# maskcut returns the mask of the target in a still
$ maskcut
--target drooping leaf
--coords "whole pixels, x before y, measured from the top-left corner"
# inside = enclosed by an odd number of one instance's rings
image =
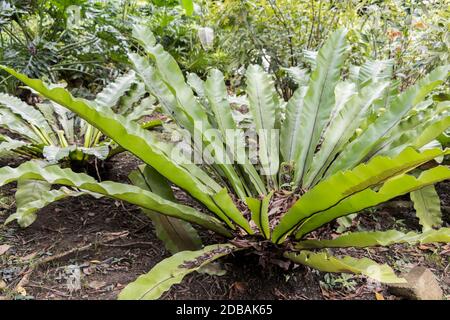
[[[407,148],[400,154],[394,158],[378,156],[374,158],[366,164],[362,164],[350,171],[342,171],[322,181],[309,191],[304,194],[289,210],[283,217],[273,231],[273,240],[278,241],[285,236],[302,221],[317,213],[324,212],[334,207],[350,196],[356,194],[361,191],[371,192],[370,188],[378,185],[389,179],[409,171],[437,157],[450,152],[449,150],[443,151],[438,149],[428,150],[420,153],[412,148]],[[351,209],[348,214],[356,212]]]
[[[19,140],[9,139],[6,141],[4,141],[0,143],[0,156],[2,156],[9,153],[10,152],[21,148],[27,145],[30,145],[25,142]]]
[[[238,249],[234,246],[229,244],[217,244],[208,246],[201,250],[197,251],[186,251],[180,252],[158,263],[150,272],[139,277],[133,282],[127,285],[121,292],[118,298],[121,300],[150,300],[157,299],[173,285],[181,282],[186,275],[195,271],[209,263],[223,256],[231,253]]]
[[[168,250],[173,254],[181,251],[190,250],[199,250],[202,246],[201,240],[195,229],[188,223],[182,220],[166,216],[150,210],[142,209],[146,211],[145,214],[151,218],[158,238],[162,240]],[[166,179],[155,170],[148,166],[141,166],[136,170],[131,172],[129,178],[133,184],[141,188],[152,192],[172,202],[176,202],[175,196]]]
[[[410,193],[411,200],[413,201],[416,212],[416,216],[419,218],[419,222],[422,226],[423,231],[427,231],[433,229],[433,227],[437,227],[441,226],[442,222],[442,216],[440,204],[440,198],[433,185],[431,185],[415,191]]]
[[[301,251],[300,253],[290,252],[286,253],[285,257],[297,263],[305,265],[324,272],[349,273],[362,274],[368,277],[384,283],[406,283],[405,279],[397,277],[392,269],[385,264],[381,265],[367,258],[355,258],[347,256],[340,258],[330,255],[325,252],[314,253],[309,251]]]
[[[299,227],[295,235],[297,239],[327,223],[342,216],[353,213],[357,213],[364,209],[372,207],[397,197],[437,183],[446,180],[450,179],[450,169],[446,166],[439,166],[434,168],[424,171],[417,178],[412,175],[404,174],[399,175],[386,181],[378,191],[373,190],[369,188],[347,197],[334,206],[320,212],[316,212],[308,218],[304,220]]]
[[[50,89],[40,80],[32,79],[9,68],[0,66],[4,70],[8,72],[44,96],[69,109],[76,113],[82,118],[97,128],[121,146],[135,155],[154,168],[164,176],[174,183],[186,190],[194,197],[206,205],[210,210],[214,212],[227,222],[227,219],[212,201],[208,195],[220,191],[221,187],[212,181],[208,186],[203,184],[196,177],[196,173],[201,174],[200,168],[190,170],[189,172],[171,159],[163,151],[168,149],[172,151],[172,147],[157,139],[148,132],[141,128],[139,124],[128,120],[122,116],[115,114],[108,108],[102,108],[99,110],[94,106],[90,105],[86,100],[73,98],[69,92],[62,88],[56,88]]]
[[[69,169],[62,169],[57,166],[51,166],[43,167],[40,163],[33,161],[29,161],[16,168],[6,167],[0,168],[0,186],[22,179],[45,181],[51,184],[63,185],[77,188],[83,191],[87,191],[92,192],[116,199],[126,201],[135,205],[173,217],[204,226],[204,227],[229,237],[230,233],[218,219],[200,212],[193,208],[175,203],[164,199],[156,194],[132,185],[118,183],[110,181],[98,182],[93,178],[85,174],[76,173]]]
[[[71,190],[65,187],[58,189],[51,190],[51,185],[45,181],[27,180],[19,179],[17,190],[15,194],[16,204],[16,212],[8,217],[4,224],[6,224],[16,220],[19,225],[24,228],[32,224],[37,218],[36,212],[51,203],[70,196],[78,196],[86,193]]]
[[[40,137],[23,121],[23,119],[18,116],[10,111],[6,109],[0,108],[0,124],[3,128],[7,129],[12,132],[18,134],[27,139],[31,142],[40,143],[44,143]]]
[[[19,99],[10,95],[4,93],[0,93],[0,105],[1,105],[8,109],[13,113],[19,116],[29,123],[40,129],[44,132],[49,133],[52,131],[48,123],[42,114],[32,106],[27,104]]]

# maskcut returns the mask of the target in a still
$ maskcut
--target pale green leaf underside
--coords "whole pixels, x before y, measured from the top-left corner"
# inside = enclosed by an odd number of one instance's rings
[[[297,263],[305,265],[324,272],[343,273],[350,273],[361,274],[384,283],[406,283],[405,279],[397,277],[392,269],[385,264],[381,265],[367,258],[360,258],[360,259],[347,256],[340,258],[330,255],[325,252],[314,253],[309,251],[302,251],[298,253],[293,252],[285,253],[285,257]]]
[[[208,246],[201,250],[197,251],[186,251],[180,252],[160,262],[148,273],[137,278],[137,280],[127,285],[118,296],[119,300],[152,300],[157,299],[173,285],[181,282],[186,275],[195,271],[207,264],[238,249],[231,244],[216,244]]]
[[[440,198],[433,185],[431,185],[415,191],[410,193],[411,200],[413,201],[416,212],[416,216],[419,218],[419,222],[422,226],[424,231],[430,230],[434,227],[439,227],[442,223],[442,216],[440,204]]]

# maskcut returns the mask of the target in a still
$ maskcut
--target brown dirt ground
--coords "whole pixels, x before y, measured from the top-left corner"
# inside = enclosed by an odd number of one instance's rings
[[[94,199],[88,195],[57,202],[40,211],[36,222],[26,229],[21,229],[15,223],[0,227],[0,243],[11,246],[7,252],[0,256],[0,299],[114,299],[123,287],[141,274],[147,272],[157,263],[169,255],[160,240],[156,239],[151,221],[136,207],[108,199]],[[285,271],[276,266],[265,268],[259,265],[257,256],[242,253],[221,260],[221,264],[228,274],[219,277],[196,273],[187,276],[182,283],[174,287],[164,295],[164,299],[359,299],[375,299],[377,293],[386,299],[397,299],[388,293],[385,286],[370,282],[363,277],[325,274],[302,266]],[[418,247],[402,245],[393,246],[389,248],[347,249],[344,253],[356,256],[367,256],[379,262],[387,262],[397,271],[402,272],[416,265],[424,265],[434,272],[447,298],[450,298],[450,245],[423,245]],[[395,226],[400,229],[406,227],[419,230],[419,225],[407,198],[403,197],[394,202],[395,206],[378,208],[370,214],[363,214],[353,221],[352,230],[384,230]],[[139,164],[131,155],[123,154],[111,160],[108,179],[126,182],[128,173]],[[71,294],[67,288],[65,271],[69,265],[77,265],[82,272],[82,289]],[[38,267],[26,278],[25,272],[33,261],[63,253],[68,250],[91,244],[91,249],[71,254]],[[0,224],[14,211],[14,203],[8,200],[15,190],[14,184],[1,188],[5,199],[0,212]],[[445,223],[448,227],[450,220],[450,183],[441,183],[438,188],[442,201]],[[129,233],[126,237],[100,245],[95,245],[98,240],[125,231]],[[222,240],[212,233],[200,231],[205,245]],[[331,226],[321,231],[322,235],[330,235],[333,230]],[[16,159],[0,165],[15,165]],[[23,288],[20,294],[15,291],[18,285]]]

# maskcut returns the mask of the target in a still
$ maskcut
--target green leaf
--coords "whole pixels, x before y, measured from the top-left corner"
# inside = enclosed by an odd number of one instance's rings
[[[307,240],[299,241],[294,247],[299,250],[308,249],[333,248],[353,247],[364,248],[362,247],[383,246],[387,246],[402,243],[414,244],[418,243],[423,244],[439,242],[450,242],[450,228],[442,228],[438,230],[429,230],[422,233],[417,233],[412,231],[407,233],[406,234],[396,230],[365,232],[354,232],[343,235],[331,240]]]
[[[180,252],[160,262],[148,273],[139,277],[133,282],[126,286],[119,295],[119,300],[150,300],[157,299],[173,285],[181,282],[186,275],[195,271],[209,263],[223,256],[231,253],[238,249],[231,244],[216,244],[208,246],[201,250],[197,251],[186,251]]]
[[[65,187],[59,189],[51,190],[51,185],[45,181],[27,180],[19,179],[17,190],[15,194],[16,204],[16,212],[8,217],[4,224],[6,224],[16,220],[21,227],[25,228],[32,224],[37,218],[36,212],[49,204],[70,196],[79,196],[87,193],[70,190]]]
[[[326,175],[328,176],[341,170],[348,169],[353,167],[365,159],[374,147],[378,145],[390,132],[411,109],[417,105],[435,88],[439,85],[447,78],[450,66],[443,66],[436,69],[401,94],[392,102],[387,110],[379,117],[356,139],[346,146],[344,150],[336,159],[327,171]]]
[[[48,123],[42,114],[32,106],[27,104],[19,99],[10,95],[4,93],[0,93],[0,104],[9,109],[9,110],[37,128],[47,133],[53,132],[52,131]]]
[[[180,0],[180,3],[183,8],[184,9],[187,16],[192,16],[192,15],[194,12],[194,4],[193,0]]]
[[[388,81],[392,76],[393,66],[394,60],[369,60],[364,63],[359,70],[358,77],[358,84],[361,88],[370,83],[374,83],[382,81]]]
[[[247,90],[246,90],[249,102],[249,108],[253,118],[258,136],[259,140],[259,147],[258,154],[264,175],[271,176],[272,182],[275,186],[274,176],[278,170],[279,165],[278,138],[273,136],[273,129],[277,129],[276,126],[277,111],[279,107],[278,97],[271,76],[263,71],[262,67],[257,65],[251,65],[247,68],[246,77]]]
[[[146,86],[147,90],[157,98],[161,107],[165,114],[172,117],[181,125],[191,131],[193,130],[191,123],[182,110],[178,105],[176,97],[174,95],[163,81],[159,72],[152,66],[150,64],[148,60],[136,54],[130,53],[129,57],[137,73]]]
[[[316,212],[302,223],[299,227],[295,235],[297,239],[327,223],[337,218],[369,208],[392,199],[398,196],[406,194],[422,188],[445,180],[450,179],[450,168],[442,165],[437,167],[424,171],[417,178],[411,175],[403,174],[387,180],[378,191],[373,190],[369,188],[348,197],[344,199],[334,206],[320,212]]]
[[[241,144],[242,148],[246,146],[243,137],[239,136],[239,131],[236,136],[236,132],[237,127],[232,115],[232,110],[228,98],[227,89],[224,82],[224,76],[218,69],[212,69],[204,85],[205,94],[216,119],[218,127],[226,144],[232,137],[234,145],[227,144],[229,148],[237,152],[237,144]],[[266,191],[264,184],[261,179],[256,170],[247,158],[243,160],[247,163],[240,165],[248,176],[258,194],[264,194]]]
[[[236,206],[234,202],[228,193],[227,189],[223,188],[220,192],[216,193],[212,198],[217,205],[222,210],[224,214],[241,227],[250,235],[254,233],[250,226],[248,221],[245,218],[241,212]]]
[[[261,229],[264,236],[268,239],[270,239],[269,217],[268,215],[269,211],[269,207],[270,201],[275,191],[271,191],[268,195],[265,196],[261,203],[261,206],[259,214],[259,220]]]
[[[190,86],[186,83],[185,78],[179,66],[174,58],[159,44],[153,46],[146,44],[145,48],[148,55],[153,61],[158,71],[161,78],[176,99],[178,108],[183,112],[185,117],[189,120],[190,124],[187,124],[187,128],[193,136],[200,134],[205,144],[205,148],[209,147],[213,150],[212,155],[216,161],[217,165],[222,171],[229,181],[240,198],[244,199],[246,195],[245,189],[239,176],[230,163],[228,156],[224,151],[222,139],[215,134],[215,129],[210,123],[206,112],[201,104],[196,98]],[[142,44],[146,39],[138,39]],[[146,31],[151,33],[151,29]],[[197,127],[201,124],[201,128]]]
[[[205,96],[205,81],[202,80],[197,74],[193,73],[188,73],[187,76],[187,82],[200,98],[204,98]],[[215,70],[214,68],[212,71]],[[217,84],[220,85],[220,83]]]
[[[0,186],[22,179],[45,181],[51,184],[64,185],[99,194],[119,200],[123,200],[141,207],[158,212],[165,215],[185,220],[186,221],[197,224],[226,236],[230,236],[230,233],[219,220],[215,218],[200,212],[193,208],[175,203],[167,200],[153,193],[135,186],[127,184],[112,182],[113,181],[98,182],[93,178],[85,174],[76,173],[68,169],[62,169],[57,166],[42,167],[42,164],[34,161],[29,161],[16,168],[6,167],[0,168]]]
[[[43,143],[42,139],[34,132],[26,122],[24,122],[22,118],[13,113],[7,109],[0,108],[0,125],[1,127],[19,135],[25,138],[31,142],[34,142],[39,144]]]
[[[154,109],[153,105],[156,101],[154,97],[150,96],[143,98],[147,93],[145,84],[137,79],[137,75],[135,74],[136,82],[132,84],[131,89],[124,94],[120,99],[118,104],[118,108],[115,109],[116,112],[122,114],[126,116],[132,120],[138,120],[145,115],[148,115],[152,113]],[[136,109],[140,109],[139,111]]]
[[[369,109],[375,100],[379,98],[384,91],[388,84],[386,83],[376,83],[367,86],[361,90],[359,94],[346,103],[327,128],[324,134],[323,141],[320,149],[314,156],[311,166],[304,179],[304,187],[308,188],[314,185],[321,177],[335,157],[349,141],[364,118],[367,114]]]
[[[209,196],[216,192],[220,191],[221,187],[212,181],[208,186],[201,183],[201,179],[197,178],[197,174],[201,176],[201,169],[197,168],[191,168],[189,172],[171,159],[164,151],[172,150],[171,146],[159,140],[143,129],[136,122],[130,121],[120,115],[115,114],[108,108],[104,108],[98,109],[94,106],[90,105],[88,101],[81,99],[73,98],[69,92],[62,88],[56,88],[50,89],[40,80],[32,79],[9,68],[0,66],[4,70],[8,72],[41,94],[50,99],[76,113],[82,118],[100,130],[122,147],[129,151],[154,168],[160,173],[172,182],[189,192],[192,196],[202,202],[212,211],[226,221],[227,219],[213,202]]]
[[[15,150],[19,149],[25,146],[30,145],[28,143],[21,141],[8,138],[8,140],[0,143],[0,155],[3,155]]]
[[[206,81],[204,85],[205,94],[209,102],[209,104],[215,116],[218,126],[218,127],[224,139],[227,135],[226,129],[236,129],[237,127],[233,119],[232,114],[232,110],[230,104],[227,99],[228,96],[227,89],[224,82],[224,77],[222,73],[216,69],[212,69],[209,73]]]
[[[410,193],[411,200],[413,201],[416,212],[416,216],[419,218],[419,222],[422,226],[423,231],[427,231],[433,229],[433,227],[437,227],[441,226],[442,222],[442,215],[440,205],[440,198],[433,185],[431,185],[415,191]]]
[[[447,130],[450,126],[450,116],[447,116],[432,124],[426,127],[416,139],[412,145],[418,148],[419,148],[425,145],[438,137]]]
[[[304,98],[307,91],[307,87],[299,87],[294,93],[292,97],[289,100],[286,107],[286,117],[281,128],[280,137],[280,151],[283,158],[285,162],[288,162],[294,160],[294,155],[298,153],[301,146],[303,137],[299,133],[301,125],[300,120],[302,114]]]
[[[335,97],[334,93],[335,87],[339,80],[341,68],[343,64],[347,47],[346,36],[347,32],[344,28],[334,32],[319,51],[317,59],[317,65],[312,74],[306,94],[304,98],[302,110],[299,121],[300,126],[298,132],[303,142],[298,150],[293,156],[295,163],[295,172],[294,180],[297,186],[309,168],[315,151],[319,142],[323,130],[329,120],[332,110],[335,104]]]
[[[360,165],[350,171],[341,171],[317,184],[316,186],[307,192],[292,206],[280,221],[274,230],[272,237],[275,242],[279,241],[290,233],[294,227],[298,227],[299,223],[317,213],[324,212],[334,207],[350,196],[364,190],[371,191],[370,188],[378,185],[384,182],[388,179],[395,177],[411,170],[439,156],[449,153],[450,150],[443,151],[439,149],[427,150],[421,153],[418,152],[412,148],[407,148],[400,154],[394,158],[390,158],[381,156],[374,157],[369,163]],[[353,213],[357,210],[350,209],[349,213]]]
[[[65,158],[69,157],[69,154],[76,149],[76,145],[72,145],[68,147],[61,147],[55,146],[51,145],[53,146],[45,146],[43,149],[43,155],[46,160],[50,163],[56,163]]]
[[[256,224],[259,229],[261,233],[265,238],[270,239],[270,230],[269,225],[268,208],[269,204],[274,192],[272,191],[261,200],[254,198],[246,198],[246,202],[251,212],[252,221]]]
[[[158,238],[162,240],[168,250],[173,254],[181,251],[190,250],[199,250],[202,246],[201,240],[195,229],[188,223],[182,220],[166,216],[150,210],[143,209],[144,213],[151,218]],[[172,202],[177,202],[172,190],[166,179],[155,170],[149,166],[141,166],[136,170],[132,171],[129,176],[130,181],[135,185],[141,188],[152,192]]]
[[[314,253],[309,251],[302,251],[298,253],[293,252],[285,253],[285,257],[297,263],[305,265],[324,272],[349,273],[362,274],[368,277],[384,283],[406,283],[405,279],[397,277],[392,269],[386,264],[381,265],[367,258],[354,258],[349,256],[345,256],[341,258],[330,255],[325,252]]]
[[[96,96],[95,103],[101,106],[110,108],[114,109],[114,107],[118,104],[120,99],[129,91],[136,80],[136,75],[134,71],[131,71],[126,74],[119,77],[109,84]]]

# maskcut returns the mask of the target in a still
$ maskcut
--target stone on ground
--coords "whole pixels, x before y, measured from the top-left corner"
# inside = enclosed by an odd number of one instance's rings
[[[419,266],[416,266],[403,276],[407,281],[407,283],[393,284],[389,284],[389,290],[392,294],[413,300],[443,300],[443,292],[439,285],[437,280],[434,274],[427,268]]]

